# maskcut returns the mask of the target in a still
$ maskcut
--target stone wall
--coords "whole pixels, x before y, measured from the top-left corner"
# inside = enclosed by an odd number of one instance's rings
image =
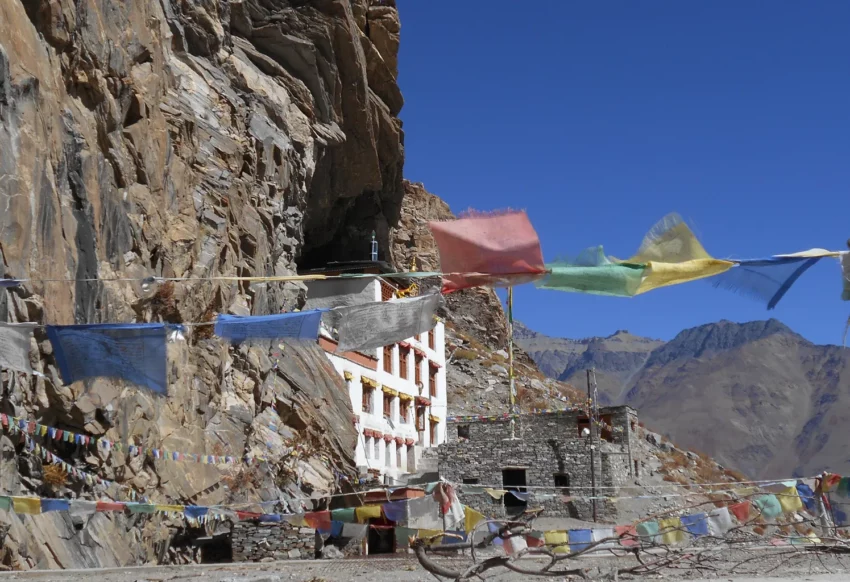
[[[316,532],[311,528],[299,528],[286,523],[261,523],[239,522],[233,525],[231,537],[234,562],[246,561],[256,562],[268,559],[278,560],[289,559],[311,559],[315,558]]]
[[[571,411],[557,414],[525,415],[515,425],[516,439],[511,439],[510,421],[506,420],[450,424],[447,443],[439,447],[440,476],[452,482],[477,484],[487,487],[502,487],[504,469],[525,469],[526,486],[547,488],[529,490],[528,507],[544,507],[546,515],[575,517],[586,519],[592,517],[592,504],[587,500],[565,499],[571,496],[590,497],[592,487],[590,439],[580,437],[582,415]],[[635,411],[627,407],[611,407],[600,411],[613,427],[618,427],[619,431],[605,431],[606,440],[598,438],[594,454],[597,494],[616,495],[617,489],[634,477],[633,472],[637,419]],[[491,517],[503,517],[521,509],[506,507],[505,500],[494,500],[487,493],[460,493],[464,503]],[[616,510],[614,504],[598,501],[596,510],[601,517],[614,517]],[[565,480],[567,485],[556,488],[556,477]],[[469,437],[458,437],[459,430]]]

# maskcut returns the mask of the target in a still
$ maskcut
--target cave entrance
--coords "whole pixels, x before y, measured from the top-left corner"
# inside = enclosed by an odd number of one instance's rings
[[[233,556],[232,541],[230,535],[221,535],[207,538],[200,538],[195,541],[200,547],[200,563],[205,564],[229,563],[233,562]]]
[[[392,554],[395,550],[395,531],[394,524],[382,517],[381,519],[369,519],[368,544],[367,555],[384,554]]]

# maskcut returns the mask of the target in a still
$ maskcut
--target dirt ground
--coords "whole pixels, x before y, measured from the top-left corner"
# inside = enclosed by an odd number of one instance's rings
[[[423,570],[414,557],[409,555],[386,558],[272,562],[268,563],[162,567],[140,567],[123,569],[76,571],[41,571],[0,573],[0,582],[15,580],[33,582],[73,581],[124,582],[279,582],[434,582],[435,577]],[[843,582],[850,579],[850,556],[825,555],[803,550],[760,548],[759,549],[727,551],[710,563],[712,570],[694,571],[669,570],[649,576],[619,575],[619,580],[689,580],[693,582],[723,581],[742,582],[797,581],[816,582]],[[589,580],[612,580],[613,568],[624,568],[637,563],[631,558],[591,557],[580,559],[578,566],[588,569]],[[529,582],[535,578],[493,570],[485,574],[487,580],[510,582]],[[470,565],[468,558],[439,559],[441,565],[458,568]],[[539,580],[565,580],[560,577]]]

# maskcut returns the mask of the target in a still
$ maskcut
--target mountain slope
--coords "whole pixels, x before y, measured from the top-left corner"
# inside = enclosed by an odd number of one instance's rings
[[[535,359],[566,361],[567,366],[560,376],[583,374],[582,367],[596,367],[601,400],[637,407],[642,420],[686,448],[702,451],[754,477],[777,477],[818,472],[825,469],[840,472],[850,469],[850,455],[844,451],[841,430],[850,416],[845,410],[850,402],[850,353],[835,346],[820,346],[812,344],[775,319],[741,324],[725,321],[685,330],[668,343],[617,333],[610,337],[578,341],[546,338],[538,334],[529,340],[526,330],[518,340]],[[561,345],[569,348],[556,354]],[[655,344],[648,352],[641,350]]]

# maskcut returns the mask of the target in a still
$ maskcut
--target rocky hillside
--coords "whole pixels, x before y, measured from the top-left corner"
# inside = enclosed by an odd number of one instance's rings
[[[493,290],[480,288],[459,291],[445,296],[445,305],[441,313],[446,321],[446,338],[448,354],[447,374],[449,414],[499,414],[509,410],[509,395],[507,339],[507,320],[500,300]],[[398,227],[391,230],[391,257],[398,268],[416,267],[420,271],[439,270],[439,252],[427,225],[430,220],[447,220],[455,217],[445,202],[427,191],[422,184],[404,181],[405,192]],[[515,352],[516,385],[521,409],[528,410],[535,408],[562,408],[569,402],[583,400],[583,396],[570,385],[546,377],[526,353],[517,346]],[[424,281],[422,285],[439,286],[437,281]]]
[[[392,0],[257,1],[72,2],[65,0],[0,0],[0,276],[29,279],[21,288],[0,289],[0,322],[70,323],[146,321],[204,322],[218,313],[263,314],[301,305],[305,288],[298,283],[238,284],[215,277],[285,275],[332,260],[364,256],[373,229],[385,250],[402,201],[403,136],[398,115],[403,103],[396,79],[400,21]],[[64,387],[44,333],[38,331],[30,356],[42,378],[2,372],[2,411],[55,426],[150,447],[239,457],[248,452],[269,456],[272,462],[259,468],[232,469],[63,448],[67,461],[159,502],[210,504],[279,498],[283,510],[297,496],[339,488],[338,473],[351,473],[354,430],[344,387],[317,347],[257,345],[230,350],[202,328],[190,328],[185,341],[170,344],[169,396],[165,399],[107,380]],[[62,512],[28,517],[2,513],[7,526],[2,561],[12,568],[117,566],[154,561],[182,521],[95,514],[80,532]],[[44,464],[18,440],[2,436],[2,491],[17,494],[126,498],[127,489],[99,490],[65,475],[46,480]],[[150,276],[192,278],[185,282],[148,287],[137,280]],[[310,452],[299,459],[286,453],[294,441]]]
[[[841,473],[850,471],[850,460],[844,448],[842,427],[848,422],[847,406],[850,401],[850,353],[841,347],[813,345],[777,320],[740,324],[724,321],[683,331],[670,342],[659,342],[621,332],[609,337],[578,341],[548,338],[527,331],[518,339],[536,360],[567,362],[559,377],[569,377],[570,367],[595,365],[601,392],[608,401],[635,406],[644,422],[682,446],[707,453],[725,465],[735,467],[753,477],[777,477],[812,474],[825,470]],[[579,346],[586,347],[578,356]]]

